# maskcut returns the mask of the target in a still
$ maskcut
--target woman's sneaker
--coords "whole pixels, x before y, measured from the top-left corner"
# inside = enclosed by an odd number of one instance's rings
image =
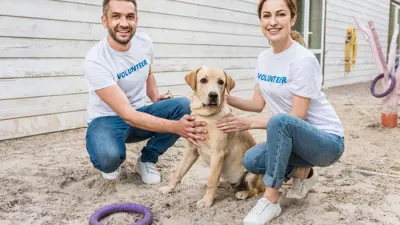
[[[302,199],[306,198],[308,193],[315,184],[317,183],[318,179],[318,175],[314,169],[310,178],[304,179],[303,180],[299,179],[293,178],[293,184],[291,188],[286,192],[286,198],[295,199]]]
[[[120,172],[120,167],[118,167],[116,171],[109,173],[105,173],[103,172],[101,173],[103,178],[109,180],[115,180],[119,178]]]
[[[279,202],[275,204],[271,203],[269,200],[264,197],[263,197],[257,201],[257,203],[251,210],[243,220],[244,224],[245,225],[264,225],[268,223],[272,220],[277,217],[281,214],[281,208]]]

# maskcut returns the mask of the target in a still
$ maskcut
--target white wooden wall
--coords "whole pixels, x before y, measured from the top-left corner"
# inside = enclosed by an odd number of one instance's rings
[[[82,66],[83,59],[90,48],[107,33],[100,23],[102,0],[12,0],[1,1],[0,12],[0,140],[84,127],[86,120],[87,87],[83,77]],[[203,65],[223,67],[237,81],[235,91],[241,91],[253,89],[254,68],[258,54],[269,45],[261,32],[256,12],[258,0],[139,0],[139,29],[148,33],[154,42],[155,58],[156,65],[154,69],[161,92],[171,91],[175,94],[184,95],[189,94],[190,89],[184,82],[183,76],[196,67]]]
[[[342,85],[372,80],[376,76],[379,74],[371,52],[371,48],[354,22],[353,16],[358,16],[367,28],[368,26],[368,21],[372,20],[377,30],[384,54],[386,55],[388,44],[389,22],[390,4],[390,0],[327,0],[326,20],[325,69],[325,87]],[[349,73],[345,71],[345,66],[344,62],[345,56],[345,50],[346,30],[348,26],[352,26],[356,28],[356,32],[358,45],[358,58],[354,69]]]

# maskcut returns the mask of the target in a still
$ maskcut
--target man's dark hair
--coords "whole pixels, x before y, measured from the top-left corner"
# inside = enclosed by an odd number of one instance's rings
[[[110,0],[104,0],[103,3],[103,14],[106,15],[107,13],[108,7]],[[136,11],[137,9],[137,4],[136,0],[117,0],[120,1],[124,1],[131,2],[134,4]]]

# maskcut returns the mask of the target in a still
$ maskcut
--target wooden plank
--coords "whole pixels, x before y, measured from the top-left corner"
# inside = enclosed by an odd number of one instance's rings
[[[73,59],[74,58],[60,59],[44,59],[40,58],[34,59],[27,58],[17,59],[11,59],[5,58],[0,61],[0,78],[26,78],[41,77],[56,76],[60,76],[83,75],[83,58]]]
[[[160,87],[159,89],[160,93],[165,93],[169,91],[171,91],[172,94],[176,96],[187,96],[191,95],[192,91],[189,85],[178,85],[176,86],[168,86]],[[236,82],[236,85],[232,92],[233,93],[246,90],[250,90],[254,89],[255,84],[255,80],[253,79],[247,79],[245,80],[240,80],[240,82]]]
[[[101,5],[100,7],[101,1],[98,1],[98,5],[80,4],[69,1],[61,1],[37,0],[33,1],[29,0],[23,0],[19,1],[4,1],[0,10],[0,15],[4,15],[25,17],[72,21],[87,22],[91,22],[98,23],[102,12]],[[258,26],[259,22],[257,16],[246,13],[215,8],[184,3],[175,1],[161,0],[154,0],[150,1],[138,1],[139,15],[140,16],[142,12],[147,12],[174,15],[211,20],[254,25]],[[36,9],[34,10],[20,10],[23,8]]]
[[[0,61],[0,78],[31,78],[38,77],[61,76],[79,76],[83,75],[83,58],[43,58],[30,59],[32,58],[10,59],[5,58]],[[258,58],[156,58],[152,70],[156,73],[171,72],[190,71],[202,65],[204,65],[229,69],[245,69],[254,68]]]
[[[19,18],[4,16],[0,16],[0,36],[13,37],[45,38],[46,39],[75,40],[80,40],[97,41],[103,38],[108,32],[99,24],[70,22],[39,19],[23,18]],[[267,47],[269,42],[262,36],[250,36],[233,34],[211,33],[192,31],[175,30],[160,28],[139,28],[138,31],[142,31],[148,34],[152,39],[153,43],[163,43],[186,44],[236,46],[250,46]]]
[[[77,111],[86,109],[88,98],[88,96],[85,92],[84,94],[68,95],[56,96],[44,97],[32,98],[20,99],[4,100],[0,100],[0,120],[3,120],[15,118],[28,117],[65,112]]]
[[[250,13],[254,13],[255,10],[257,10],[257,6],[258,0],[250,0],[246,1],[236,0],[221,0],[217,1],[211,0],[173,0],[178,2],[189,3],[197,5],[212,7],[217,8],[221,8],[228,9],[234,11],[238,11]],[[97,0],[58,0],[60,1],[75,2],[85,4],[99,5],[99,1]],[[142,7],[141,2],[137,2],[139,3],[139,9],[140,11]]]
[[[373,75],[368,74],[364,74],[361,76],[356,76],[346,77],[345,79],[341,78],[329,79],[328,77],[324,82],[324,88],[346,85],[357,83],[370,81],[371,80]]]
[[[325,73],[329,73],[328,74],[336,72],[341,72],[345,73],[345,68],[344,64],[340,65],[325,65]],[[372,71],[377,70],[377,68],[375,64],[358,64],[357,62],[355,66],[353,70],[351,71],[361,70],[363,71],[368,70]]]
[[[332,72],[326,75],[326,79],[328,80],[339,79],[347,80],[345,79],[353,79],[350,77],[362,77],[366,76],[370,78],[377,76],[378,74],[371,70],[354,70],[348,73],[343,71],[344,72]]]
[[[88,91],[86,79],[82,76],[73,76],[69,77],[44,77],[34,78],[12,79],[0,79],[0,100],[12,99],[27,98],[46,96],[50,96],[85,93]],[[156,79],[158,86],[173,86],[185,84],[184,77],[190,71],[182,72],[167,72],[159,74],[155,73]],[[232,76],[236,80],[240,80],[247,79],[255,76],[253,69],[244,69],[242,70],[226,70],[226,72]]]
[[[344,52],[342,51],[330,50],[326,52],[325,57],[328,58],[343,58],[344,61]],[[363,54],[359,54],[357,57],[357,60],[369,60],[373,58],[372,55],[372,53],[368,52],[367,52]]]
[[[175,15],[168,15],[160,13],[148,13],[144,12],[139,14],[139,27],[148,27],[157,28],[162,27],[162,28],[178,30],[200,31],[212,33],[216,33],[235,34],[244,35],[261,36],[263,35],[260,26],[237,23],[233,23],[224,21],[211,20],[207,20],[194,17],[182,17]]]
[[[180,72],[159,73],[155,73],[156,81],[157,81],[157,85],[161,87],[164,86],[169,86],[186,84],[184,77],[191,71],[184,71]],[[254,69],[236,69],[232,70],[225,70],[227,74],[229,74],[232,78],[233,79],[238,82],[243,82],[240,80],[246,79],[250,79],[256,76],[255,71]]]
[[[344,65],[344,58],[335,58],[327,57],[325,61],[325,66],[333,65],[337,66],[341,66]],[[372,58],[358,59],[357,60],[356,64],[359,65],[365,65],[370,64],[375,65],[374,59],[371,57]]]
[[[5,58],[10,57],[21,58],[30,57],[34,58],[57,57],[63,58],[80,57],[85,57],[89,49],[95,45],[98,41],[82,41],[60,40],[29,39],[21,38],[0,38],[0,58]],[[154,44],[155,57],[237,57],[257,57],[265,48],[261,47],[243,46],[223,46],[201,45],[173,44]]]
[[[326,30],[327,36],[333,36],[340,37],[343,39],[345,39],[346,35],[347,27],[349,26],[347,23],[346,28],[346,29],[342,28],[332,27],[327,27],[327,32]],[[356,29],[356,36],[357,34],[359,44],[366,45],[368,45],[368,43],[363,41],[364,37],[363,37],[361,32],[357,27]],[[384,34],[388,31],[386,29],[383,34],[382,32],[379,37],[382,38],[387,38],[388,34]]]
[[[13,79],[0,79],[0,100],[34,97],[49,96],[57,95],[74,94],[83,93],[87,92],[87,85],[85,80],[83,76],[73,76],[71,77],[55,77],[35,78]]]
[[[383,23],[388,20],[388,16],[385,16],[388,11],[387,9],[380,7],[375,7],[368,4],[364,4],[366,3],[362,1],[357,2],[355,1],[337,0],[334,0],[336,1],[328,1],[327,10],[330,12],[339,12],[344,16],[352,15],[356,15],[360,17],[360,19],[373,19],[374,21],[378,21],[378,20]]]
[[[86,121],[87,115],[86,111],[79,111],[75,112],[71,112],[50,115],[46,115],[34,117],[29,117],[12,120],[0,120],[0,140],[4,140],[8,139],[28,136],[60,131],[71,129],[81,128],[86,126]]]
[[[328,12],[327,14],[335,18],[333,18],[327,17],[326,21],[327,33],[331,27],[333,28],[342,29],[344,32],[350,26],[357,28],[357,26],[354,21],[354,18],[352,17],[348,17],[347,20],[341,20],[337,19],[340,18],[344,15],[338,14],[335,13],[337,12]],[[377,29],[378,34],[383,35],[381,34],[386,34],[388,30],[384,27],[386,26],[376,26],[376,31]],[[368,20],[362,20],[365,25],[366,26],[367,26]],[[355,30],[357,31],[358,34],[359,32],[359,30]]]
[[[82,41],[60,40],[29,39],[23,38],[6,38],[2,37],[4,38],[0,38],[0,58],[7,58],[14,57],[12,58],[23,57],[39,58],[50,57],[58,57],[62,58],[79,57],[85,57],[89,49],[97,43],[97,41]]]
[[[238,0],[243,2],[247,2],[257,5],[259,2],[259,0]]]
[[[253,14],[257,12],[257,7],[258,6],[253,3],[248,2],[244,1],[222,0],[214,1],[216,0],[176,0],[176,1],[189,3],[199,5],[212,7],[217,8],[224,8],[233,11],[237,11],[249,13],[255,15]]]
[[[245,58],[211,58],[207,57],[201,58],[156,58],[153,70],[155,73],[167,72],[190,71],[194,69],[203,65],[211,67],[218,67],[223,68],[228,70],[239,69],[246,69],[255,68],[257,61],[257,56],[253,57]]]

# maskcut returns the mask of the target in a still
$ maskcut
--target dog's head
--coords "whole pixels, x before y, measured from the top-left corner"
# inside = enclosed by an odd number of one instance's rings
[[[203,66],[192,71],[185,76],[185,80],[188,85],[192,88],[194,94],[199,100],[202,104],[203,107],[207,108],[212,111],[220,108],[224,98],[225,92],[229,94],[231,90],[235,87],[235,82],[223,69]]]

